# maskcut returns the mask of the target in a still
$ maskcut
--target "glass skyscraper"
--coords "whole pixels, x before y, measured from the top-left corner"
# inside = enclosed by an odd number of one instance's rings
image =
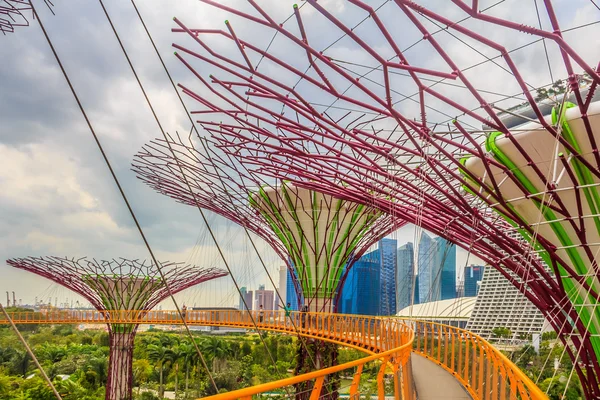
[[[421,237],[418,253],[419,302],[420,303],[456,298],[456,246],[441,237],[432,238],[424,232]]]
[[[478,295],[480,284],[483,278],[484,266],[478,266],[473,265],[469,266],[465,266],[464,271],[464,297],[474,297]]]
[[[364,255],[353,264],[344,281],[339,295],[336,300],[337,311],[341,313],[372,315],[394,315],[397,311],[397,269],[398,265],[397,258],[397,241],[393,239],[381,239],[378,244],[378,249]],[[286,302],[290,302],[292,310],[298,310],[298,291],[293,282],[293,273],[288,268],[286,283]]]
[[[364,255],[354,263],[347,275],[337,304],[337,308],[339,313],[370,315],[378,315],[380,308],[380,292],[381,262],[379,249]]]
[[[380,305],[378,315],[393,315],[397,313],[396,295],[397,283],[396,279],[397,273],[397,241],[394,239],[390,239],[384,238],[379,241],[378,248],[381,266],[380,273]]]
[[[298,291],[294,283],[294,279],[293,272],[287,267],[286,288],[286,303],[290,303],[291,309],[295,311],[299,311],[299,300]]]
[[[424,303],[433,301],[437,301],[441,299],[441,265],[438,252],[438,242],[423,232],[420,241],[418,251],[419,303]]]
[[[441,277],[440,284],[441,300],[452,299],[457,297],[456,278],[456,245],[455,245],[440,237],[435,238],[437,246],[437,252],[438,258],[436,262],[441,266]]]
[[[397,249],[397,302],[397,312],[413,304],[418,304],[418,291],[417,287],[413,287],[413,282],[415,282],[414,253],[413,243],[409,242]],[[411,302],[411,294],[413,297],[414,302]],[[413,288],[415,289],[413,295]]]

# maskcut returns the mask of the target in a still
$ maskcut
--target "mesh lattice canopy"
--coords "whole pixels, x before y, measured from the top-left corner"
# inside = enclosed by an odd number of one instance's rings
[[[151,262],[121,259],[105,260],[99,260],[85,258],[73,259],[49,256],[51,257],[36,257],[18,258],[7,260],[8,265],[31,272],[51,280],[79,294],[91,303],[97,310],[150,310],[169,295],[167,287],[162,279],[156,266]],[[172,262],[166,262],[161,265],[163,273],[172,293],[176,293],[190,287],[206,281],[227,275],[225,271],[215,268],[204,268]]]
[[[227,275],[225,271],[214,268],[205,268],[179,263],[169,262],[161,263],[160,270],[151,262],[124,259],[100,260],[84,258],[71,258],[51,257],[36,257],[18,258],[7,260],[9,265],[49,279],[79,294],[87,300],[98,310],[149,310],[170,295],[206,281]],[[106,314],[109,331],[109,361],[105,396],[106,400],[132,399],[133,372],[132,368],[134,343],[138,324],[111,323],[110,314]]]
[[[591,10],[588,20],[573,18],[570,6],[545,2],[424,1],[419,4],[406,0],[371,2],[352,0],[339,7],[311,0],[290,8],[290,19],[253,1],[235,8],[208,0],[202,2],[225,11],[232,17],[222,26],[190,27],[186,21],[176,19],[177,56],[198,80],[198,86],[179,86],[200,107],[192,112],[217,145],[238,163],[246,163],[267,176],[335,196],[366,203],[451,240],[490,263],[537,305],[566,343],[588,398],[600,397],[597,327],[600,290],[595,256],[600,247],[595,237],[600,231],[594,220],[597,209],[595,187],[600,181],[600,154],[597,147],[594,97],[600,78],[596,68],[600,53],[583,38],[598,35],[593,4],[580,3]],[[574,116],[573,125],[560,117],[568,108]],[[562,200],[556,189],[570,190]]]
[[[15,32],[15,28],[29,26],[28,14],[33,14],[30,0],[0,0],[0,34],[4,35]],[[53,4],[48,0],[44,0],[45,5],[50,8]]]
[[[355,260],[383,236],[403,225],[402,221],[369,205],[323,194],[268,178],[246,163],[240,163],[204,139],[190,138],[186,140],[178,137],[167,141],[157,140],[147,145],[136,156],[133,167],[139,178],[156,190],[183,203],[208,209],[245,227],[267,241],[284,261],[294,270],[305,299],[310,304],[315,298],[329,299],[327,307],[331,306],[331,301],[339,291],[345,265],[347,271]]]

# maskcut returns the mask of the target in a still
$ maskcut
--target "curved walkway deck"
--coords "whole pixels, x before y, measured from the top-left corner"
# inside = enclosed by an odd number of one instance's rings
[[[419,400],[471,400],[472,398],[465,389],[453,375],[432,361],[418,354],[413,354],[410,360],[416,394]]]

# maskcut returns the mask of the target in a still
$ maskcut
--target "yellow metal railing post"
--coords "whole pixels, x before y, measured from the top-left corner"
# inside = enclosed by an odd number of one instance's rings
[[[473,388],[474,391],[477,390],[477,367],[479,363],[478,351],[480,350],[479,347],[471,334],[470,339],[472,346],[471,367],[470,384]]]
[[[453,332],[451,332],[451,348],[450,346],[451,356],[450,367],[452,370],[456,370],[455,361],[455,338],[456,334]]]
[[[423,353],[426,355],[428,355],[427,348],[427,323],[423,323]]]
[[[310,400],[317,400],[319,399],[325,376],[321,376],[316,379],[316,380],[311,393]]]
[[[381,367],[380,368],[377,376],[378,396],[379,400],[385,400],[385,385],[384,381],[385,371],[387,367],[387,364],[390,358],[388,355],[387,357],[383,358]]]
[[[357,395],[358,391],[363,368],[363,364],[362,364],[357,367],[357,371],[355,373],[351,384],[349,393],[350,399],[358,398],[359,396]]]
[[[449,350],[448,346],[449,336],[450,332],[449,327],[446,327],[442,329],[446,332],[444,332],[444,364],[448,365],[448,356]]]
[[[463,377],[464,381],[468,383],[469,381],[469,342],[468,338],[465,337],[464,344],[465,342],[465,347],[464,366]]]
[[[486,359],[486,369],[485,376],[486,378],[484,396],[485,400],[491,400],[492,386],[492,378],[495,373],[495,371],[493,367],[493,360],[488,357]]]
[[[440,326],[437,326],[436,333],[437,331],[437,358],[435,358],[439,361],[441,361],[441,331]]]
[[[463,366],[463,334],[459,332],[458,334],[457,332],[458,362],[457,367],[455,370],[459,376]]]
[[[500,393],[500,397],[501,399],[505,399],[507,398],[506,393],[507,388],[508,376],[503,366],[502,368],[500,377],[501,376],[502,377],[501,384]]]
[[[478,382],[478,388],[479,398],[483,400],[484,392],[484,379],[483,375],[484,369],[484,349],[480,343],[479,345],[479,350],[480,354],[479,361]]]

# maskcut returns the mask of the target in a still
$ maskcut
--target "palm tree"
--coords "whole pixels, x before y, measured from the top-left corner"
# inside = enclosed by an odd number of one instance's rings
[[[47,342],[38,347],[37,351],[40,353],[39,356],[43,361],[47,361],[51,364],[55,364],[65,358],[67,354],[67,350],[65,346],[60,346],[55,344],[47,343]]]
[[[208,358],[212,360],[212,368],[213,372],[218,372],[217,369],[220,360],[223,360],[230,354],[231,350],[227,342],[215,337],[211,337],[201,342],[201,346],[203,354],[206,354]]]
[[[10,360],[10,367],[12,371],[21,376],[26,377],[29,366],[31,359],[30,355],[25,351],[20,351],[16,350]]]
[[[159,397],[162,398],[164,397],[163,373],[165,364],[169,362],[171,358],[171,349],[165,347],[160,344],[151,344],[147,346],[148,359],[153,362],[156,363],[159,369]]]
[[[98,357],[92,357],[87,360],[83,368],[85,372],[87,381],[92,384],[95,389],[101,386],[105,386],[107,381],[108,375],[108,358],[105,356]]]
[[[138,389],[137,390],[138,397],[143,383],[147,382],[148,378],[152,371],[152,367],[147,359],[138,359],[133,361],[132,369],[134,381],[137,385]]]
[[[189,378],[189,373],[191,367],[198,363],[198,355],[196,350],[193,344],[190,341],[183,343],[179,346],[179,350],[185,371],[185,397],[188,398]]]
[[[176,345],[171,348],[170,361],[175,368],[174,387],[175,397],[177,397],[178,385],[178,383],[179,361],[183,358],[183,354],[181,349],[181,345]]]

